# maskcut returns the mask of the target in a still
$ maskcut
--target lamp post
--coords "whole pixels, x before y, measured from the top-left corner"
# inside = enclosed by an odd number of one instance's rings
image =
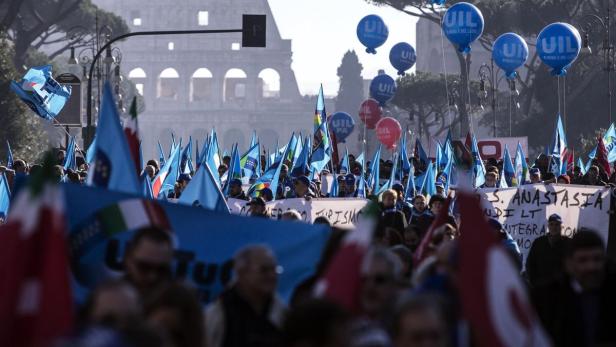
[[[604,65],[603,69],[607,74],[607,87],[608,109],[608,114],[609,124],[612,124],[612,91],[611,72],[615,70],[614,61],[616,60],[614,46],[612,43],[611,32],[611,9],[608,0],[605,15],[603,18],[595,14],[586,14],[582,17],[584,21],[582,26],[583,38],[583,42],[582,49],[588,53],[592,54],[590,35],[597,28],[602,34],[603,38],[601,48]]]

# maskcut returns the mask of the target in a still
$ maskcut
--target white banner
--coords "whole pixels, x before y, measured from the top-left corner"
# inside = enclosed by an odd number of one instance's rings
[[[603,187],[549,184],[534,184],[515,188],[495,189],[481,189],[477,191],[482,199],[485,216],[498,219],[506,230],[518,244],[523,255],[524,264],[533,241],[538,237],[545,234],[547,230],[547,220],[551,214],[556,213],[562,218],[562,235],[569,237],[576,233],[579,228],[584,227],[598,231],[606,246],[608,241],[610,201],[610,189]]]
[[[283,212],[292,209],[298,210],[304,222],[312,223],[318,217],[322,216],[327,217],[332,226],[341,227],[354,227],[361,213],[361,209],[368,203],[368,200],[356,198],[334,198],[306,200],[302,198],[296,198],[273,201],[267,203],[266,207],[271,219],[279,219]],[[231,213],[242,215],[248,215],[248,210],[247,201],[234,199],[229,199],[228,203]]]

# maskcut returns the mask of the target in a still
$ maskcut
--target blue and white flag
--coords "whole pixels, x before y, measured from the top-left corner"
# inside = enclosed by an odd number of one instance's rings
[[[2,172],[0,175],[0,219],[6,222],[6,219],[10,205],[10,191],[9,186],[4,173]]]
[[[367,184],[369,188],[372,192],[376,192],[378,190],[380,182],[380,168],[381,148],[380,144],[378,148],[375,152],[371,162],[370,172],[368,177]]]
[[[557,178],[561,173],[562,167],[562,163],[567,145],[566,137],[564,129],[560,115],[558,115],[557,122],[554,132],[553,138],[550,147],[550,154],[551,158],[549,168],[549,172],[553,173]]]
[[[194,206],[198,206],[215,211],[228,214],[229,210],[225,198],[218,185],[212,171],[207,164],[201,165],[199,169],[188,185],[186,187],[179,198],[178,202],[188,205]]]
[[[473,184],[476,189],[485,183],[485,176],[486,170],[480,155],[475,135],[472,135],[471,153],[473,161],[473,167],[472,171],[474,180]]]
[[[19,97],[23,101],[38,115],[43,118],[49,120],[53,120],[60,112],[70,97],[71,93],[71,86],[63,86],[53,79],[51,71],[52,67],[50,64],[45,66],[35,67],[28,70],[20,83],[11,80],[11,88]]]
[[[13,167],[13,163],[14,161],[12,152],[9,141],[8,140],[6,141],[7,145],[7,163],[6,167],[9,169],[12,169]]]
[[[348,148],[345,148],[345,154],[340,164],[339,170],[339,174],[344,175],[348,174],[350,171],[349,156],[348,152]]]
[[[503,168],[501,176],[506,181],[507,187],[513,187],[515,182],[516,171],[513,166],[510,155],[507,144],[505,146],[503,161]],[[500,187],[503,188],[503,186]]]
[[[75,138],[71,135],[70,138],[68,146],[65,155],[63,166],[65,170],[72,169],[70,170],[76,171],[77,169],[76,158],[76,153]]]

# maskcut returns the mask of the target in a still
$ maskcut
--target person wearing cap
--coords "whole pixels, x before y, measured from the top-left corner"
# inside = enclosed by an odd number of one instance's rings
[[[543,183],[541,177],[541,172],[539,168],[531,168],[529,171],[530,176],[530,180],[529,184]]]
[[[562,275],[564,271],[563,263],[566,250],[570,241],[569,238],[561,234],[562,226],[562,217],[556,213],[551,215],[548,220],[548,230],[546,234],[535,239],[531,246],[526,263],[526,274],[530,284],[534,287],[547,283]]]
[[[255,217],[265,217],[265,218],[269,217],[267,213],[266,207],[266,203],[264,199],[260,197],[256,197],[251,200],[245,205],[249,206],[249,209],[248,209],[250,216]]]
[[[277,198],[279,195],[281,199],[289,196],[289,192],[293,191],[293,182],[292,178],[288,174],[288,167],[286,164],[282,164],[280,172],[278,185],[277,192]]]
[[[338,195],[336,196],[330,196],[333,197],[346,197],[346,185],[345,176],[341,175],[338,175],[335,179],[337,180],[338,188]]]
[[[242,188],[242,184],[241,180],[236,178],[237,179],[232,179],[229,184],[229,194],[227,198],[231,198],[243,200],[248,200],[248,199],[244,192]]]
[[[518,270],[521,271],[523,262],[523,256],[516,241],[512,238],[510,234],[504,229],[502,225],[498,220],[493,218],[489,218],[488,223],[492,228],[495,232],[502,244],[509,254],[511,258],[517,266]]]
[[[294,189],[295,197],[298,198],[305,198],[306,200],[310,200],[311,198],[315,198],[315,195],[311,192],[309,188],[310,186],[310,181],[308,177],[304,176],[299,176],[301,177],[296,178],[294,184]]]

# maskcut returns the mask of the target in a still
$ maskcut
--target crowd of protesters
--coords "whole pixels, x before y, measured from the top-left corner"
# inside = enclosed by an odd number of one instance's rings
[[[437,181],[437,194],[428,197],[418,194],[408,201],[403,197],[406,177],[374,198],[380,206],[380,217],[373,234],[372,245],[361,263],[360,312],[349,312],[336,303],[316,296],[318,280],[350,231],[333,227],[314,274],[296,287],[290,302],[284,302],[277,293],[277,282],[280,271],[275,255],[267,244],[254,244],[238,250],[233,258],[233,278],[218,298],[205,307],[200,304],[195,289],[172,273],[173,245],[169,230],[150,227],[136,231],[124,255],[124,277],[100,284],[79,308],[79,325],[73,334],[59,342],[58,346],[82,346],[94,339],[107,342],[101,346],[111,346],[122,340],[122,346],[209,347],[254,346],[475,346],[474,333],[461,315],[456,280],[459,229],[462,222],[457,215],[448,214],[446,223],[431,233],[420,262],[416,260],[416,253],[436,217],[445,206],[449,193]],[[546,331],[556,346],[604,346],[616,344],[616,329],[612,328],[616,310],[616,272],[605,252],[606,247],[596,231],[582,228],[570,238],[561,235],[562,216],[555,214],[548,217],[546,233],[533,242],[523,271],[521,254],[517,244],[497,220],[489,219],[489,224],[520,271],[520,276],[527,285],[534,307]],[[266,203],[274,198],[322,198],[320,182],[305,176],[291,178],[284,164],[280,171],[279,189],[275,193],[265,187],[256,197],[248,198],[240,180],[229,180],[229,198],[246,200],[253,217],[267,216]],[[530,171],[530,183],[582,184],[603,186],[616,183],[616,175],[608,177],[599,165],[591,165],[584,176],[577,167],[566,175],[555,177],[548,172],[546,158],[540,157]],[[338,197],[354,197],[363,167],[352,158],[349,173],[338,176]],[[35,173],[40,167],[16,159],[11,170],[0,166],[11,186],[17,176]],[[57,179],[83,184],[87,176],[87,165],[81,160],[78,171],[65,171],[60,165],[56,166]],[[502,163],[486,161],[486,187],[498,187]],[[182,174],[169,198],[178,198],[191,179],[190,175]],[[159,169],[158,163],[151,159],[143,172],[153,180]],[[291,221],[302,219],[296,211],[290,210],[281,215],[281,219]],[[226,156],[217,171],[224,177],[230,158]],[[393,164],[383,160],[381,167],[384,179]],[[329,225],[327,218],[321,217],[315,223]],[[62,163],[64,153],[60,150],[57,160]]]

